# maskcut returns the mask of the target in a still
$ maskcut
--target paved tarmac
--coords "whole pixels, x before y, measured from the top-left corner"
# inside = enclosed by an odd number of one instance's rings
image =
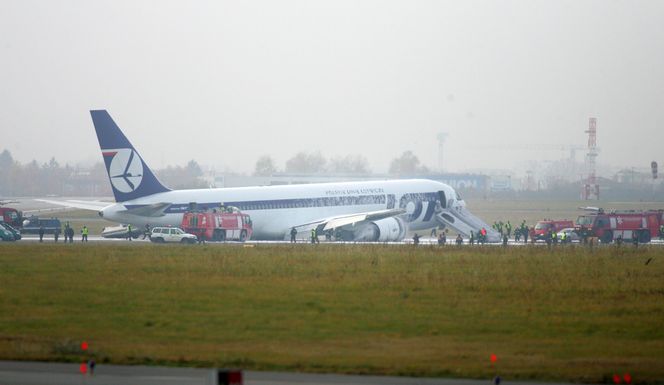
[[[150,244],[150,240],[143,240],[142,236],[132,241],[127,241],[126,239],[108,238],[92,235],[88,237],[90,243],[107,243]],[[244,243],[232,241],[220,243],[218,242],[209,242],[206,244],[215,245],[249,245],[272,244],[280,244],[289,245],[290,241],[257,241],[251,240]],[[321,241],[321,244],[374,244],[403,245],[408,244],[412,245],[412,239],[406,239],[399,242],[351,242]],[[535,244],[529,243],[527,244],[510,240],[508,246],[516,247],[525,246],[545,247],[546,243],[539,241]],[[433,238],[420,238],[420,246],[438,246],[437,239]],[[18,242],[38,242],[38,236],[33,234],[27,234]],[[43,244],[55,244],[53,235],[45,235]],[[658,239],[654,239],[647,245],[664,246],[664,241]],[[298,240],[298,245],[308,245],[310,244],[306,239]],[[74,237],[74,243],[79,244],[82,242],[79,234]],[[485,246],[500,247],[502,243],[487,243]],[[453,240],[448,239],[447,247],[456,246]],[[466,238],[462,246],[472,247]],[[626,242],[623,247],[630,247],[632,243]],[[580,243],[574,241],[573,245],[580,246]],[[63,239],[61,236],[58,244],[62,244]],[[598,245],[601,247],[613,246],[611,245]],[[566,247],[567,245],[561,245],[557,247]]]
[[[210,385],[209,376],[214,372],[210,369],[154,367],[140,366],[97,365],[94,375],[80,373],[80,364],[4,361],[0,361],[0,385],[61,385],[65,384],[100,385]],[[245,385],[295,385],[303,384],[320,385],[452,385],[487,385],[493,383],[493,379],[479,380],[370,376],[268,372],[246,371],[243,374]],[[561,383],[543,383],[511,381],[504,379],[500,384],[539,385],[564,385]]]

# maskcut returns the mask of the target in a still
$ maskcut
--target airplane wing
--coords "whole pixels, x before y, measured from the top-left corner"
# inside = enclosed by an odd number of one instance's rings
[[[61,201],[38,199],[36,200],[42,202],[62,206],[66,208],[73,208],[86,210],[99,211],[110,205],[115,204],[110,202],[71,200]],[[169,203],[163,202],[154,204],[130,208],[125,209],[127,213],[139,216],[155,217],[164,216],[164,210],[171,204]]]
[[[323,226],[322,230],[324,231],[364,221],[374,221],[400,215],[405,213],[406,209],[388,209],[362,213],[356,213],[325,218],[320,220],[307,223],[296,226],[295,227],[298,232],[306,231]]]
[[[95,201],[90,201],[70,200],[62,201],[39,199],[35,199],[38,201],[64,207],[95,211],[98,211],[114,203],[109,202]]]

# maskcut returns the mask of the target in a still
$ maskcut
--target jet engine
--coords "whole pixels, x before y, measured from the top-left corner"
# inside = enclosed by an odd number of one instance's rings
[[[379,242],[400,241],[404,239],[407,231],[407,226],[403,219],[396,217],[383,219],[376,221],[359,223],[352,226],[345,226],[342,230],[342,236],[345,240],[349,240],[361,242]]]

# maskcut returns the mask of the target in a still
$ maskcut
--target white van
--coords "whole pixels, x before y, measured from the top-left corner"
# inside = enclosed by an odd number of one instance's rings
[[[175,227],[154,227],[151,232],[150,239],[152,242],[159,243],[169,242],[188,243],[192,244],[197,242],[197,238],[195,235],[184,232],[182,229]]]

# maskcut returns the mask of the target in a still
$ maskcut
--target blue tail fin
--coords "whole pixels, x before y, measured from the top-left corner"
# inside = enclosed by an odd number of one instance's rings
[[[116,202],[122,202],[170,190],[161,184],[113,120],[106,110],[91,110],[91,115],[106,167],[112,187]]]

